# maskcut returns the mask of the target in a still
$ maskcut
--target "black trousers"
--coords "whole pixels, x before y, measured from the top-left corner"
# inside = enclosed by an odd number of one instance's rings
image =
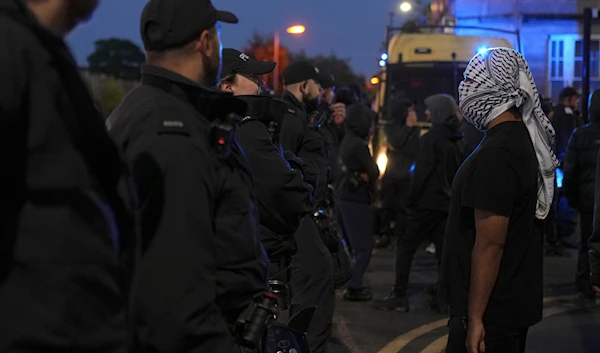
[[[382,182],[381,196],[382,206],[382,218],[381,222],[383,234],[390,236],[394,235],[399,236],[403,235],[406,231],[408,212],[406,205],[408,194],[410,187],[410,181],[385,180],[385,178]],[[391,225],[394,221],[395,226],[392,230]]]
[[[405,296],[407,290],[412,263],[415,254],[420,244],[426,239],[431,237],[436,247],[436,255],[438,262],[438,274],[440,264],[443,245],[443,241],[448,213],[440,211],[416,208],[410,212],[408,220],[407,229],[406,233],[397,240],[395,265],[396,269],[396,276],[394,288],[394,293],[398,296]]]
[[[292,299],[291,315],[294,315],[303,308],[315,306],[317,307],[310,325],[307,336],[308,342],[313,353],[323,353],[327,351],[327,345],[332,333],[332,321],[335,308],[335,296],[333,278],[333,266],[330,254],[323,242],[318,228],[310,216],[306,216],[302,221],[300,226],[295,235],[297,246],[297,253],[293,256],[291,281]]]
[[[578,291],[582,294],[593,299],[596,296],[591,286],[590,279],[590,265],[588,251],[589,251],[588,242],[593,230],[593,212],[580,212],[580,228],[581,238],[579,251],[575,284]]]
[[[369,264],[374,245],[373,226],[372,228],[373,218],[373,212],[370,204],[338,200],[339,210],[341,215],[344,234],[349,240],[353,255],[356,262],[353,275],[349,282],[350,289],[361,289],[365,287],[364,278],[364,274]]]
[[[489,325],[485,325],[485,353],[524,353],[526,346],[526,340],[528,328],[509,328]],[[456,316],[450,318],[448,325],[449,329],[449,337],[445,353],[466,353],[466,319]]]

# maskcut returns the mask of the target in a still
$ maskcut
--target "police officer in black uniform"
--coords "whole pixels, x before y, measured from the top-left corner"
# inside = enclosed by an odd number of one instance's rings
[[[288,282],[292,256],[296,251],[296,244],[293,236],[299,226],[301,219],[313,210],[312,197],[313,187],[303,180],[301,169],[294,169],[286,159],[278,139],[281,122],[287,110],[286,103],[267,96],[258,96],[263,83],[259,76],[272,72],[277,63],[258,61],[235,49],[228,48],[223,50],[223,69],[219,86],[220,90],[232,93],[249,104],[249,110],[236,130],[235,139],[243,149],[254,178],[254,188],[256,192],[260,217],[261,233],[261,241],[266,250],[271,262],[271,277]]]
[[[246,104],[225,93],[215,93],[208,88],[216,84],[221,64],[220,22],[238,23],[236,16],[228,12],[217,11],[208,0],[150,0],[144,8],[140,28],[148,63],[143,67],[141,84],[130,92],[109,118],[110,131],[132,167],[138,190],[142,221],[141,260],[137,268],[132,286],[131,313],[134,350],[142,352],[239,352],[241,346],[250,349],[254,348],[264,327],[254,329],[255,337],[249,340],[243,324],[253,317],[247,313],[255,302],[264,299],[268,262],[258,238],[257,214],[251,190],[252,179],[243,154],[233,140],[233,130],[242,113],[247,109]]]
[[[326,352],[328,340],[331,336],[331,326],[335,303],[332,268],[332,264],[329,251],[322,240],[319,230],[311,217],[307,216],[303,220],[295,235],[298,248],[297,253],[293,256],[292,289],[294,295],[292,301],[292,314],[306,307],[317,306],[308,334],[308,340],[312,351],[316,353]],[[315,196],[316,205],[324,200],[327,184],[327,174],[324,145],[322,141],[315,131],[311,130],[306,110],[306,105],[314,104],[318,99],[320,91],[319,81],[321,77],[317,68],[307,62],[296,62],[288,66],[282,73],[284,88],[282,99],[289,104],[288,114],[284,117],[280,135],[280,141],[284,149],[293,153],[309,164],[310,168],[305,174],[318,177]]]
[[[131,226],[125,202],[117,193],[117,186],[123,175],[124,166],[85,85],[80,77],[72,56],[62,37],[93,13],[98,1],[41,1],[0,0],[0,158],[3,164],[0,179],[2,190],[0,198],[0,352],[93,352],[126,353],[127,327],[125,317],[125,272],[122,266]]]

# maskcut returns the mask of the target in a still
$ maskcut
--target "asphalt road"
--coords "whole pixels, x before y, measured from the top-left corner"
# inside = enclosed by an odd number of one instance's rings
[[[330,353],[441,353],[445,348],[447,338],[446,317],[432,312],[427,305],[427,297],[423,290],[436,279],[434,255],[426,254],[423,247],[417,254],[410,279],[411,283],[410,296],[411,311],[407,313],[377,311],[371,308],[369,303],[359,303],[343,301],[339,292],[334,323],[334,341],[330,346]],[[545,257],[545,290],[544,319],[529,331],[527,352],[536,353],[600,353],[600,308],[584,310],[578,308],[572,303],[575,292],[573,283],[576,264],[576,251],[571,250],[573,256],[569,258]],[[393,253],[390,249],[375,250],[367,275],[367,279],[376,297],[381,297],[390,293],[393,280]]]

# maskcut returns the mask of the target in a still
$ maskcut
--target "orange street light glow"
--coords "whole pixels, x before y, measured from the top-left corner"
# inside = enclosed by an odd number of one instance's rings
[[[305,27],[301,25],[296,25],[289,27],[286,31],[291,34],[300,34],[305,32]]]
[[[379,84],[380,81],[378,77],[372,77],[370,83],[371,81],[371,84],[375,85]]]

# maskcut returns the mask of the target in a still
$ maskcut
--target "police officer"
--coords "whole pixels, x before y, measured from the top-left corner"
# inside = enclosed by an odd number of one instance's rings
[[[317,306],[308,334],[308,341],[313,352],[318,353],[326,352],[328,340],[331,336],[331,326],[335,303],[332,268],[330,255],[312,218],[307,216],[303,220],[295,236],[298,248],[297,253],[293,256],[292,289],[294,295],[292,302],[292,314],[306,307]],[[284,117],[280,134],[280,140],[284,150],[292,152],[309,164],[311,168],[306,174],[318,176],[315,199],[317,205],[324,199],[327,179],[325,155],[323,143],[314,131],[310,129],[306,109],[306,104],[314,104],[318,99],[320,91],[319,81],[320,77],[319,71],[314,66],[307,62],[296,62],[288,66],[282,73],[284,88],[282,99],[289,104],[288,114]]]
[[[292,168],[284,156],[278,137],[282,119],[288,109],[286,103],[266,96],[258,96],[263,83],[259,76],[272,72],[276,63],[253,60],[246,54],[234,49],[223,49],[223,68],[219,87],[222,91],[231,92],[249,105],[249,110],[236,130],[235,137],[243,149],[253,174],[259,208],[261,231],[261,241],[266,250],[271,262],[271,276],[288,283],[292,255],[297,251],[293,235],[297,231],[301,219],[313,210],[312,199],[313,187],[304,181],[301,170]]]
[[[124,201],[117,193],[117,185],[123,174],[124,168],[117,149],[106,132],[102,117],[96,109],[62,36],[67,34],[80,22],[90,17],[96,7],[97,0],[54,0],[40,1],[0,0],[0,158],[3,164],[0,179],[2,190],[0,198],[0,352],[98,352],[119,353],[126,352],[127,325],[125,320],[124,275],[121,261],[131,225]]]
[[[265,289],[268,263],[258,237],[255,206],[251,191],[251,176],[242,153],[232,139],[233,129],[239,117],[247,108],[246,104],[226,94],[213,93],[209,88],[216,84],[221,64],[220,22],[238,23],[237,17],[229,12],[217,11],[208,0],[150,0],[145,7],[141,19],[141,35],[147,54],[147,64],[143,66],[141,84],[131,91],[109,118],[112,134],[132,167],[138,190],[142,222],[141,259],[134,277],[131,302],[131,314],[134,349],[146,352],[238,352],[240,345],[251,348],[239,328],[254,300],[260,300]]]

